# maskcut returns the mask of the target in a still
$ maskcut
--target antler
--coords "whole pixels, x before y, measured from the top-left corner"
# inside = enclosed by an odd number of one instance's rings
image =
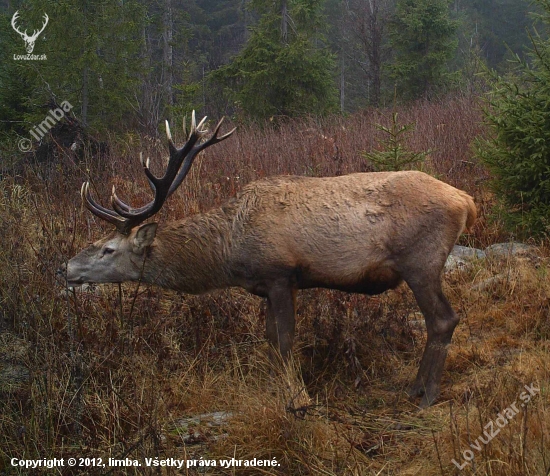
[[[159,178],[152,174],[149,168],[149,159],[144,160],[141,153],[140,158],[145,174],[154,193],[154,200],[139,208],[134,208],[122,201],[117,195],[113,186],[111,198],[112,211],[98,204],[91,196],[89,188],[89,182],[84,183],[81,190],[81,194],[86,207],[97,216],[115,225],[118,231],[124,234],[128,234],[130,230],[158,212],[162,207],[167,198],[178,188],[188,173],[197,154],[206,148],[227,138],[236,130],[234,129],[220,137],[217,136],[223,119],[217,125],[211,138],[201,144],[197,144],[207,131],[201,129],[206,120],[206,116],[196,126],[195,113],[193,110],[190,133],[185,144],[179,150],[173,143],[168,122],[166,120],[166,128],[170,157],[164,176]]]

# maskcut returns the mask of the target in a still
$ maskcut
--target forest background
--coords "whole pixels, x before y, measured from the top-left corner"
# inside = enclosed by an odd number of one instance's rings
[[[350,113],[366,107],[388,105],[397,100],[436,99],[452,92],[480,93],[478,74],[486,67],[504,72],[515,55],[524,56],[534,19],[530,13],[539,8],[527,0],[411,0],[283,0],[277,3],[266,0],[111,1],[97,0],[51,2],[44,0],[20,2],[0,1],[0,132],[2,140],[12,133],[23,135],[54,105],[67,100],[86,130],[100,133],[132,130],[156,136],[162,120],[180,118],[191,110],[216,117],[227,115],[244,120],[262,120],[301,115],[324,115],[335,112]],[[21,31],[39,30],[46,12],[50,23],[36,41],[35,53],[47,54],[46,61],[14,61],[14,54],[24,53],[22,40],[9,23],[17,9]]]

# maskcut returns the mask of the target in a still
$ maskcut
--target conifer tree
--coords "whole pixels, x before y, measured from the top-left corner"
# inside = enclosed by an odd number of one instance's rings
[[[449,7],[449,0],[398,0],[394,17],[391,23],[390,42],[395,55],[390,70],[400,93],[405,99],[429,98],[446,84],[450,78],[447,66],[454,54],[457,46],[457,23],[450,18]]]
[[[486,122],[492,127],[493,133],[491,137],[477,142],[477,153],[492,172],[492,186],[500,202],[501,216],[510,229],[519,233],[548,236],[550,232],[550,116],[549,108],[550,100],[550,40],[535,35],[532,39],[531,61],[529,65],[516,57],[517,70],[515,75],[499,76],[493,72],[494,85],[488,99],[489,105],[485,111]],[[550,26],[550,0],[536,0],[543,12],[540,16],[541,23]]]
[[[226,90],[238,108],[251,118],[262,119],[278,116],[295,116],[305,114],[323,115],[336,107],[336,90],[333,75],[335,69],[333,57],[323,45],[323,39],[319,32],[322,28],[320,11],[321,0],[283,0],[282,4],[276,4],[263,0],[257,0],[252,3],[252,8],[261,15],[257,24],[251,28],[251,34],[244,48],[229,65],[221,68],[212,75],[212,79],[226,85]]]

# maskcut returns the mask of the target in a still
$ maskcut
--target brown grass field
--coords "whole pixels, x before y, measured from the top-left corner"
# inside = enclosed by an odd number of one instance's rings
[[[264,312],[261,300],[237,288],[197,297],[134,284],[98,286],[86,291],[66,292],[56,276],[57,268],[89,242],[110,230],[81,206],[79,190],[89,171],[96,194],[106,203],[114,182],[120,195],[136,203],[148,199],[148,189],[138,162],[140,149],[161,169],[166,155],[166,140],[154,141],[131,135],[110,140],[109,156],[76,161],[72,152],[60,149],[55,162],[24,167],[16,175],[4,174],[0,187],[0,474],[135,474],[394,475],[550,475],[550,254],[547,242],[534,242],[538,255],[520,259],[488,259],[475,262],[471,268],[444,276],[446,294],[462,319],[455,332],[442,381],[442,393],[436,405],[420,411],[404,392],[415,376],[425,341],[422,316],[407,286],[379,296],[369,297],[315,289],[299,294],[294,369],[281,376],[269,365],[264,337]],[[240,126],[233,137],[209,149],[197,160],[187,180],[156,218],[162,222],[200,212],[223,202],[251,180],[278,174],[325,176],[370,170],[361,152],[376,149],[380,135],[372,124],[389,121],[390,111],[371,110],[348,117],[318,121],[305,119],[266,127]],[[420,103],[398,110],[401,123],[416,122],[416,128],[407,145],[415,151],[432,150],[423,169],[475,196],[480,217],[473,233],[460,238],[460,244],[481,248],[511,239],[492,212],[493,198],[487,187],[488,172],[475,159],[471,146],[475,137],[490,133],[483,126],[479,103],[472,98],[453,98],[437,103]],[[11,459],[71,458],[136,459],[142,467],[64,467],[38,471],[12,467]],[[276,459],[276,467],[206,467],[197,461]],[[197,460],[191,468],[147,467],[145,458]],[[473,286],[498,273],[506,277],[481,291]],[[291,411],[305,401],[300,393],[301,378],[310,398],[302,412]],[[525,385],[537,389],[524,406]],[[494,437],[488,441],[482,431],[492,425]],[[502,425],[502,412],[515,408]]]

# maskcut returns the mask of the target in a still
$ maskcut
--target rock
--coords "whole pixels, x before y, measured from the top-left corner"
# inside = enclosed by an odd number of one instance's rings
[[[447,259],[444,268],[444,272],[447,273],[458,270],[463,270],[467,268],[468,263],[465,259],[459,258],[451,254],[450,254]]]
[[[500,243],[494,244],[486,248],[485,252],[487,256],[498,257],[507,257],[511,256],[520,257],[534,257],[538,256],[538,250],[535,246],[529,245],[523,243],[515,242],[508,242],[506,243]]]
[[[463,246],[455,245],[447,259],[444,270],[447,273],[457,270],[465,270],[475,259],[482,259],[486,257],[485,251],[479,249]]]
[[[485,251],[475,248],[468,247],[457,245],[456,244],[451,252],[451,255],[465,259],[482,259],[486,257]]]
[[[537,247],[517,242],[496,243],[483,250],[470,247],[455,245],[447,259],[444,270],[447,273],[457,270],[466,270],[474,260],[483,259],[488,257],[497,258],[506,258],[512,256],[519,259],[527,259],[531,261],[537,262],[540,258]]]
[[[222,435],[211,434],[216,428],[220,428],[232,418],[234,414],[231,412],[221,411],[197,415],[177,420],[174,425],[174,429],[187,444],[198,444],[210,440],[218,440]]]

